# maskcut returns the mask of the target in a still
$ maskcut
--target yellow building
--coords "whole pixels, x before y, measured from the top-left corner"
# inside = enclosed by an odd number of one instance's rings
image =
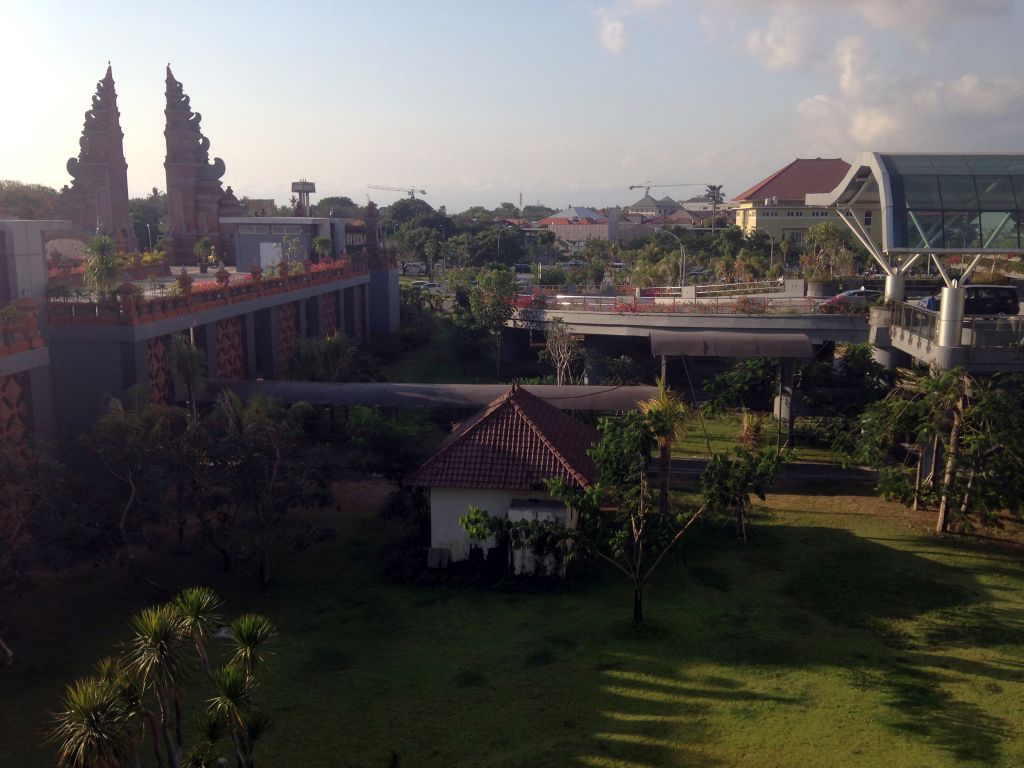
[[[837,221],[837,213],[818,207],[810,207],[805,204],[806,195],[831,192],[847,175],[851,165],[839,158],[797,159],[733,199],[736,225],[748,233],[758,230],[768,233],[776,245],[786,239],[795,246],[801,246],[808,227],[830,220]],[[880,211],[875,207],[863,207],[853,211],[876,243],[881,243]]]

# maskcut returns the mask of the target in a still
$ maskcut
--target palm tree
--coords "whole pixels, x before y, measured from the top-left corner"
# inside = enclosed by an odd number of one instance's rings
[[[206,375],[206,363],[203,353],[189,342],[183,335],[174,337],[171,352],[171,369],[180,376],[185,385],[193,423],[198,422],[198,398],[204,387]]]
[[[185,622],[172,605],[162,605],[142,610],[133,617],[131,625],[135,635],[128,652],[129,667],[137,675],[141,687],[145,692],[151,685],[157,698],[160,724],[169,765],[176,766],[180,764],[183,745],[180,688],[186,677],[185,657],[182,639],[186,638]],[[175,730],[172,738],[172,724]]]
[[[204,672],[209,678],[211,671],[207,649],[207,641],[220,620],[216,612],[222,603],[219,597],[210,589],[203,587],[191,587],[183,590],[172,602],[182,624],[183,631],[192,638]]]
[[[232,621],[230,629],[231,638],[236,647],[232,662],[239,665],[249,678],[253,678],[257,664],[263,662],[262,647],[276,635],[276,628],[266,617],[256,614],[246,614]]]
[[[333,250],[333,244],[331,238],[326,236],[321,236],[316,238],[312,242],[312,248],[322,262],[330,258]]]
[[[214,240],[209,236],[203,236],[193,245],[193,252],[196,258],[201,273],[206,273],[209,265],[215,263],[216,257],[216,245]]]
[[[86,267],[83,278],[87,286],[102,296],[110,295],[121,281],[123,270],[121,259],[116,252],[116,245],[111,238],[104,236],[99,236],[92,239],[87,249]]]
[[[251,700],[254,683],[241,668],[232,663],[213,671],[212,680],[216,694],[208,701],[210,714],[220,719],[229,727],[239,763],[244,768],[251,765],[251,749],[248,738],[248,721],[251,709]]]
[[[676,393],[667,388],[664,378],[659,378],[658,383],[659,392],[657,396],[640,404],[640,409],[647,419],[660,448],[661,479],[659,509],[662,515],[668,513],[669,491],[669,478],[671,463],[671,449],[676,437],[681,434],[684,424],[688,417],[688,408],[679,398]]]
[[[128,765],[135,751],[135,741],[130,726],[128,713],[124,710],[117,684],[97,677],[79,679],[65,690],[64,710],[57,715],[57,725],[50,738],[60,743],[58,758],[58,768],[121,768]]]

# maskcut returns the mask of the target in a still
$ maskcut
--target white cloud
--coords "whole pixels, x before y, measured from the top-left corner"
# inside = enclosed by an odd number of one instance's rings
[[[599,38],[603,47],[612,54],[620,54],[625,50],[627,43],[627,35],[624,17],[631,15],[652,12],[668,5],[671,0],[619,0],[610,6],[599,8],[594,11],[599,20]]]
[[[600,30],[599,35],[602,46],[608,51],[613,54],[620,54],[626,48],[626,33],[624,23],[619,19],[608,16],[603,16],[600,21]]]
[[[807,60],[814,47],[814,38],[804,17],[795,13],[783,12],[772,16],[766,28],[749,30],[745,36],[743,46],[746,53],[766,67],[773,70],[788,69],[799,66]]]

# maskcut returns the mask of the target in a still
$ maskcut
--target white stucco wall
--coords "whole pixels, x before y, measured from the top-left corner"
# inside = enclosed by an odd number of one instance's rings
[[[532,499],[545,500],[551,498],[547,493],[540,491],[451,488],[433,487],[430,492],[431,520],[431,546],[437,548],[449,548],[452,562],[464,560],[469,556],[470,543],[466,533],[459,524],[459,518],[467,513],[471,505],[479,507],[493,516],[507,516],[512,499],[521,500]],[[485,549],[494,545],[492,540],[484,544]]]

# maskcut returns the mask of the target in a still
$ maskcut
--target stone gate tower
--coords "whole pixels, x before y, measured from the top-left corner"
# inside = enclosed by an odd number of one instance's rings
[[[116,239],[124,250],[134,251],[136,246],[128,205],[127,165],[124,155],[123,140],[112,70],[109,64],[105,76],[97,85],[91,108],[86,112],[78,157],[67,160],[67,170],[72,178],[72,184],[62,188],[58,201],[58,214],[73,221],[73,232],[81,236],[107,235]]]
[[[233,238],[223,236],[219,222],[220,216],[240,216],[240,207],[230,188],[225,192],[220,179],[226,171],[223,159],[209,160],[210,141],[200,132],[201,114],[191,110],[189,97],[183,93],[183,85],[174,78],[169,65],[166,71],[166,150],[165,167],[170,220],[170,234],[167,252],[173,264],[190,264],[194,262],[193,248],[198,240],[206,236],[214,240],[219,254],[230,264],[234,261]]]

